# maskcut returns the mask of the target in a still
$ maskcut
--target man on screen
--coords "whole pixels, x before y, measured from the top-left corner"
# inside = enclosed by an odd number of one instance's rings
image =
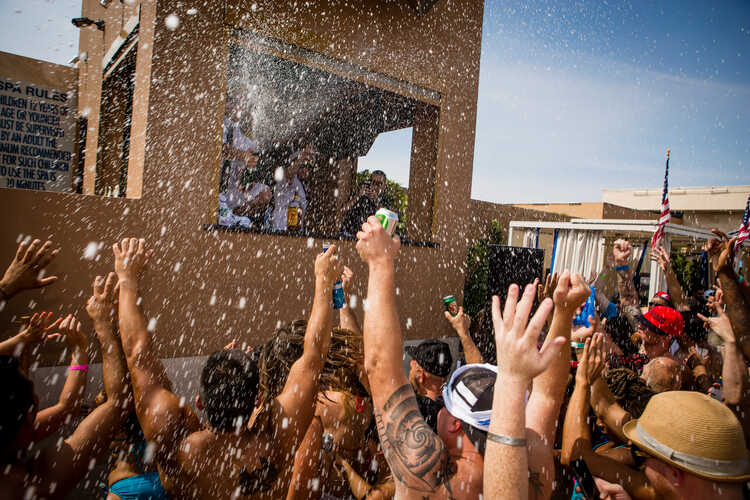
[[[357,194],[349,200],[343,208],[344,216],[343,222],[341,228],[341,233],[350,236],[354,236],[361,228],[362,224],[366,221],[368,216],[376,213],[379,208],[384,207],[388,208],[384,202],[382,196],[387,184],[386,174],[380,170],[376,170],[372,172],[369,180],[363,182]]]

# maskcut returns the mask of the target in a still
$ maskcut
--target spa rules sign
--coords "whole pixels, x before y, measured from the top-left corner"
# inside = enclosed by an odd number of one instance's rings
[[[75,126],[75,107],[66,91],[0,77],[0,187],[52,191],[71,191],[71,173],[73,165]]]

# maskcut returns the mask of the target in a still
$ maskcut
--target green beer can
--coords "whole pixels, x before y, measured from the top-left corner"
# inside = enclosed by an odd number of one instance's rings
[[[443,298],[443,301],[445,308],[451,315],[456,316],[459,311],[459,307],[454,296],[450,295]]]
[[[395,231],[398,222],[398,214],[385,208],[381,208],[376,212],[375,217],[378,219],[385,230],[392,237]]]

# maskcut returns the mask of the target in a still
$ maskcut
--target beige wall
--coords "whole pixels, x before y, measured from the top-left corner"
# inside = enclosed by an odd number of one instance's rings
[[[237,335],[251,343],[267,340],[279,320],[288,321],[308,314],[312,297],[313,259],[323,241],[278,236],[204,231],[203,226],[215,222],[215,178],[218,172],[230,22],[236,22],[331,57],[365,66],[371,70],[415,83],[442,93],[432,237],[438,247],[405,247],[397,264],[400,312],[407,338],[432,337],[451,333],[442,315],[441,297],[448,294],[463,295],[462,267],[469,234],[475,232],[470,218],[470,192],[483,5],[481,1],[442,0],[420,18],[408,6],[393,2],[359,2],[356,8],[315,1],[295,12],[279,2],[257,2],[257,14],[251,14],[250,3],[233,3],[224,18],[224,5],[192,1],[141,2],[141,31],[145,35],[139,46],[130,171],[142,171],[142,186],[128,186],[128,195],[138,199],[117,199],[78,195],[0,190],[0,210],[10,216],[3,229],[0,261],[9,261],[19,234],[51,238],[64,249],[49,270],[61,276],[58,284],[40,294],[27,293],[0,312],[5,321],[30,309],[50,308],[60,314],[72,311],[85,318],[83,307],[93,276],[112,269],[111,243],[122,236],[145,236],[155,249],[155,256],[145,281],[143,306],[147,316],[158,320],[155,334],[161,357],[202,355],[221,347]],[[137,7],[112,1],[108,9],[99,8],[97,0],[85,0],[83,15],[108,22],[104,34],[92,27],[81,29],[81,51],[88,54],[87,63],[79,66],[80,109],[89,112],[86,192],[92,192],[98,124],[96,119],[101,87],[101,59],[120,29],[120,19],[134,13]],[[353,242],[341,242],[342,256],[358,276],[354,293],[364,296],[366,270],[357,257]],[[92,242],[103,245],[97,260],[85,260],[84,249]],[[173,32],[165,29],[164,18],[173,12],[181,18],[180,28]],[[137,137],[142,137],[143,158],[138,157]],[[189,8],[197,8],[199,15],[186,15]],[[356,313],[363,315],[360,298]]]
[[[573,218],[600,219],[654,219],[656,215],[647,211],[633,209],[604,202],[583,202],[579,203],[550,203],[516,204],[512,206],[550,213],[561,214]]]
[[[744,210],[750,190],[750,185],[737,185],[735,186],[681,187],[674,187],[669,189],[669,199],[671,209],[677,211],[717,211]],[[604,202],[641,210],[658,210],[660,206],[663,188],[646,188],[640,189],[604,190],[602,198]]]

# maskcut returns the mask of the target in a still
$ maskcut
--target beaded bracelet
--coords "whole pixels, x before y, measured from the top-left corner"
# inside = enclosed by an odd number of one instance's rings
[[[85,364],[81,365],[71,365],[68,370],[75,371],[81,371],[88,372],[89,365],[88,364]]]

